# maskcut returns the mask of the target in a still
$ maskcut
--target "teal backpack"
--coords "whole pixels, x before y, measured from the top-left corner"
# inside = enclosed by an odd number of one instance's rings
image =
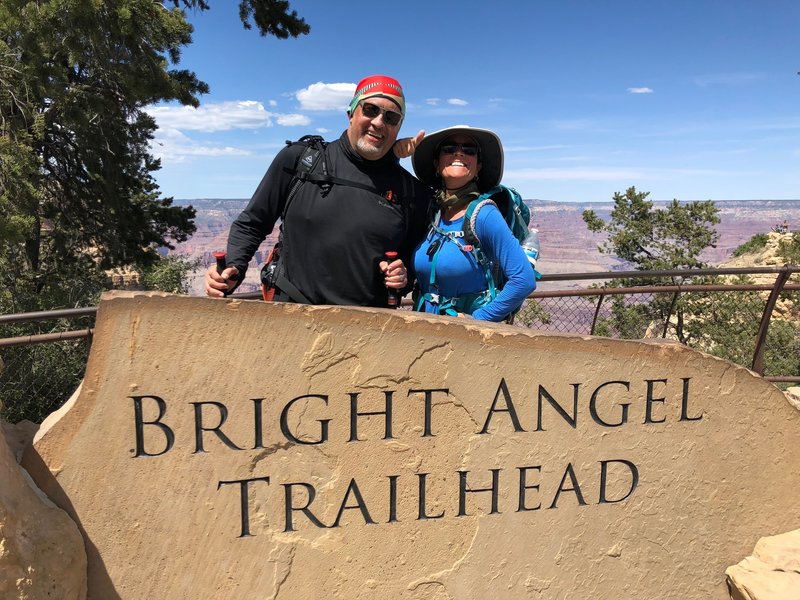
[[[519,193],[515,189],[499,184],[473,200],[467,207],[461,232],[443,231],[439,226],[441,212],[437,210],[432,220],[431,228],[444,237],[455,243],[465,252],[469,252],[474,256],[477,263],[483,268],[486,281],[486,291],[453,298],[440,297],[429,293],[424,295],[415,290],[415,310],[420,310],[425,300],[438,303],[441,314],[455,315],[459,312],[471,313],[494,299],[505,284],[506,278],[499,265],[494,265],[482,248],[475,230],[479,211],[488,204],[493,204],[497,207],[515,238],[520,242],[529,258],[536,279],[540,279],[542,275],[533,267],[538,255],[538,242],[533,255],[524,243],[529,236],[530,210],[524,203]],[[435,288],[436,264],[441,244],[434,244],[429,251],[432,257],[430,280],[430,289]]]

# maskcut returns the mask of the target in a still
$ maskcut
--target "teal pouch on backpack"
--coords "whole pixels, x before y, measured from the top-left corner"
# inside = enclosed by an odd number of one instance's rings
[[[478,213],[481,208],[488,203],[494,203],[497,207],[516,239],[521,242],[527,237],[530,220],[530,211],[516,190],[502,185],[498,185],[484,193],[468,205],[465,216],[464,226],[465,242],[472,244],[479,244],[475,229]]]

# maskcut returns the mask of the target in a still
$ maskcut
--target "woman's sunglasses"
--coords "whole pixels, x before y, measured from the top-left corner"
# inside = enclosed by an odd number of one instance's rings
[[[476,144],[464,143],[466,144],[458,143],[454,143],[441,145],[439,150],[443,154],[455,154],[460,149],[463,154],[467,156],[476,156],[479,152],[479,148]]]
[[[369,119],[375,119],[381,114],[383,114],[383,118],[385,123],[391,126],[396,126],[402,121],[402,113],[384,109],[375,104],[364,101],[360,103],[363,115]]]

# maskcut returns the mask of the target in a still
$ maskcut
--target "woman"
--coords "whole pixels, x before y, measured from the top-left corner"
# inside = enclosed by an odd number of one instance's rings
[[[477,320],[502,321],[519,309],[523,302],[536,286],[534,272],[525,254],[496,206],[490,202],[479,210],[474,225],[474,231],[480,243],[480,249],[495,267],[499,267],[507,282],[496,295],[487,270],[481,263],[473,246],[465,242],[462,234],[465,215],[470,202],[500,183],[503,170],[503,152],[500,140],[493,131],[465,126],[456,126],[436,132],[426,137],[416,145],[412,161],[416,177],[436,190],[438,207],[426,239],[417,247],[413,259],[416,278],[415,309],[423,312],[461,316],[468,313]]]

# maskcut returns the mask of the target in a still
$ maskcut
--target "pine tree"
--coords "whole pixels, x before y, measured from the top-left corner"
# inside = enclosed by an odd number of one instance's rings
[[[195,107],[208,88],[192,71],[178,69],[181,49],[191,42],[192,26],[187,22],[185,10],[209,10],[206,0],[0,0],[0,314],[95,305],[102,290],[110,285],[106,271],[116,267],[136,270],[153,286],[180,292],[185,281],[186,264],[161,258],[157,250],[185,240],[194,232],[194,208],[173,206],[173,199],[162,197],[152,174],[161,166],[148,150],[157,124],[144,110],[153,103],[175,101]],[[0,377],[6,418],[39,420],[68,397],[81,379],[87,344],[72,342],[4,349]],[[239,13],[246,30],[254,23],[261,34],[284,38],[309,33],[309,26],[282,0],[240,0]],[[42,329],[35,323],[0,328],[0,338],[64,330],[78,324],[59,322]]]
[[[598,248],[600,252],[614,255],[630,264],[635,270],[646,271],[701,268],[707,265],[700,260],[700,255],[706,248],[715,246],[719,236],[713,226],[719,223],[718,210],[712,201],[680,203],[675,199],[663,209],[656,209],[647,192],[639,192],[632,186],[624,194],[614,193],[614,208],[607,223],[591,210],[584,211],[583,218],[590,231],[606,233],[608,237]],[[596,334],[637,339],[643,337],[653,324],[660,324],[659,334],[673,316],[677,319],[678,338],[684,341],[682,305],[677,304],[677,296],[672,294],[656,294],[651,302],[626,302],[624,296],[613,296],[610,317],[599,321]],[[631,278],[613,280],[609,287],[625,287],[676,283],[674,278]]]
[[[0,249],[0,286],[14,291],[14,302],[0,294],[0,306],[5,311],[60,307],[77,299],[94,300],[74,288],[100,289],[105,269],[132,265],[144,267],[160,259],[156,250],[185,240],[194,230],[194,208],[173,206],[173,198],[162,198],[152,174],[161,166],[148,149],[157,125],[144,109],[157,102],[176,101],[196,107],[208,87],[191,71],[176,68],[182,48],[191,43],[192,28],[186,19],[185,9],[207,10],[210,4],[203,0],[170,0],[165,3],[152,0],[0,0]],[[271,34],[283,38],[308,33],[309,27],[281,0],[241,0],[239,10],[245,29],[253,21],[262,35]]]

